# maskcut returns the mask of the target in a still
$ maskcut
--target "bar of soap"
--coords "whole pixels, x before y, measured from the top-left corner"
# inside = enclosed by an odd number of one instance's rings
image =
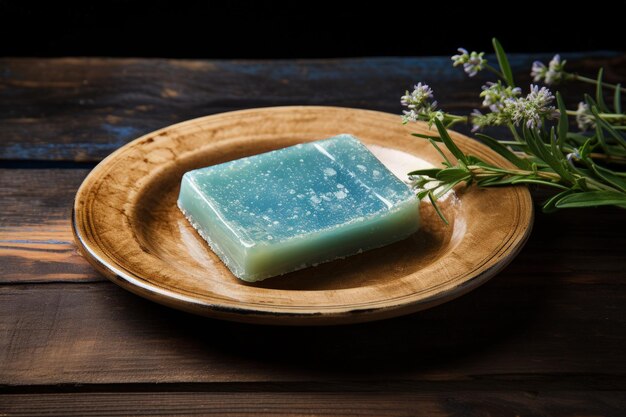
[[[298,145],[188,172],[183,177],[178,202],[178,206],[190,222],[235,276],[243,280],[253,282],[376,248],[404,239],[419,228],[419,201],[409,187],[390,172],[360,141],[349,135],[340,135],[327,139]]]

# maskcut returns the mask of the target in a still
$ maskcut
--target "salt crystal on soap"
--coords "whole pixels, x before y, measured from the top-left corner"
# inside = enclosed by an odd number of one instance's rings
[[[190,222],[236,277],[246,281],[257,281],[389,244],[404,239],[419,228],[419,201],[410,188],[391,173],[360,141],[349,135],[339,135],[332,138],[298,145],[217,165],[188,172],[183,176],[178,205]]]

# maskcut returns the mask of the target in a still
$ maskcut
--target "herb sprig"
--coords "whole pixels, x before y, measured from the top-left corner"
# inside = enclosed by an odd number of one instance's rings
[[[462,48],[452,58],[454,67],[461,65],[470,78],[485,69],[495,74],[499,79],[483,86],[480,95],[486,114],[476,110],[469,116],[454,115],[439,109],[432,90],[427,84],[419,83],[401,98],[401,104],[407,108],[403,113],[403,123],[423,121],[436,128],[437,133],[432,135],[413,133],[413,136],[428,140],[442,156],[442,167],[412,171],[409,175],[419,198],[428,198],[443,221],[447,220],[437,205],[437,199],[458,185],[474,183],[481,187],[506,186],[520,184],[532,184],[551,188],[555,193],[541,206],[545,213],[565,208],[613,205],[626,208],[626,115],[622,110],[621,95],[626,89],[603,81],[603,70],[593,79],[564,71],[566,62],[557,55],[546,65],[538,61],[532,64],[531,75],[534,81],[552,85],[567,81],[576,80],[596,85],[595,96],[585,95],[576,110],[567,109],[559,92],[553,93],[546,87],[531,84],[529,91],[524,97],[521,87],[516,86],[508,59],[498,40],[494,38],[493,45],[498,63],[496,67],[491,66],[484,57],[484,53],[470,52]],[[506,126],[512,132],[513,140],[501,140],[482,133],[476,133],[477,138],[510,162],[515,168],[494,165],[474,155],[464,153],[454,142],[446,129],[463,122],[471,122],[475,133],[491,126]],[[613,101],[608,105],[604,93],[605,88],[613,91]],[[451,161],[442,151],[443,145],[456,159]],[[577,130],[571,130],[570,117],[576,121]]]

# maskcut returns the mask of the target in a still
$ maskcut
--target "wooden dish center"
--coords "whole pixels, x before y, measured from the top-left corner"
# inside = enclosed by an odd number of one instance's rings
[[[170,267],[179,270],[182,276],[191,274],[201,280],[228,280],[235,283],[269,289],[302,290],[307,291],[354,288],[391,282],[414,272],[438,260],[462,234],[454,232],[455,228],[463,223],[460,201],[453,194],[441,202],[441,208],[450,222],[448,227],[441,221],[430,203],[421,202],[422,226],[418,232],[403,241],[354,256],[272,278],[256,283],[247,283],[239,280],[230,274],[215,274],[215,268],[223,270],[220,259],[210,250],[207,244],[188,223],[176,206],[182,175],[187,171],[255,154],[296,144],[292,138],[274,139],[270,142],[259,141],[258,146],[245,152],[226,143],[222,146],[216,147],[177,159],[175,164],[170,164],[150,178],[137,199],[129,220],[137,237],[146,251],[161,259],[166,260]],[[402,165],[403,159],[386,158],[383,162],[391,169],[397,171],[404,169]],[[180,256],[181,248],[188,254],[184,257]],[[401,151],[391,150],[390,154],[396,154]]]

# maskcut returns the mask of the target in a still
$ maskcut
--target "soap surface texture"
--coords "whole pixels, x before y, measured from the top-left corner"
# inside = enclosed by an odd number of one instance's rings
[[[419,201],[409,187],[390,172],[359,140],[349,135],[340,135],[327,139],[298,145],[188,172],[183,176],[178,202],[179,207],[190,222],[235,276],[246,281],[257,281],[383,246],[403,239],[416,232],[419,226]]]

